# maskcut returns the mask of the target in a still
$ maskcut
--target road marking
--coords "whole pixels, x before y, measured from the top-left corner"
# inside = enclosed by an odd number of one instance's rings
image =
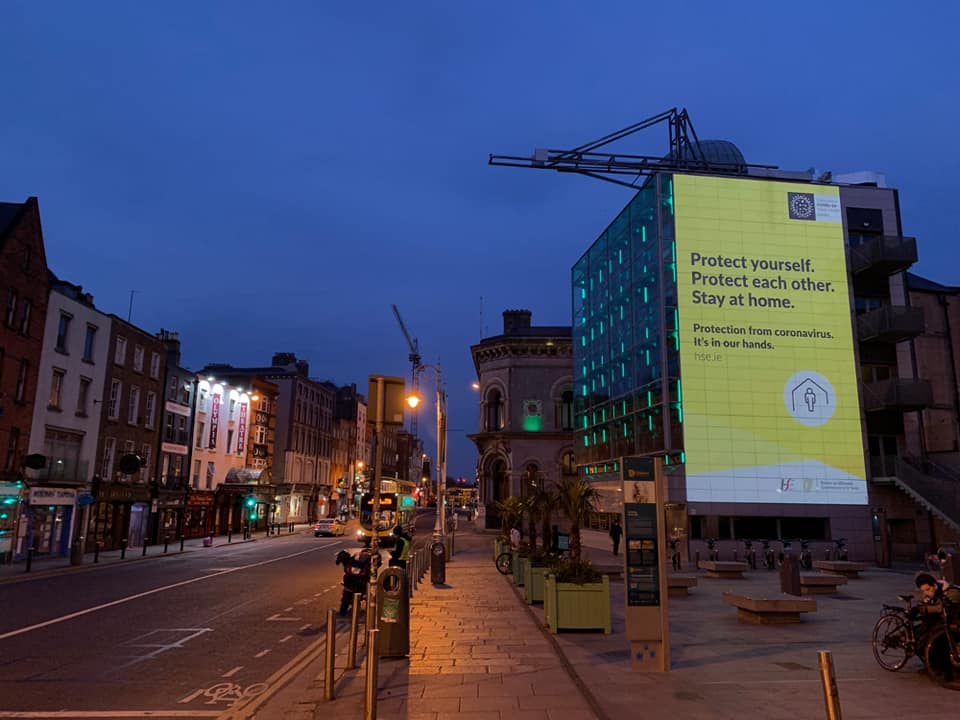
[[[278,642],[280,643],[284,643],[288,641],[294,637],[293,635],[287,635],[279,640]]]
[[[202,688],[197,690],[193,693],[179,700],[179,703],[185,704],[190,702],[197,697],[203,694],[204,690]]]
[[[237,666],[232,669],[221,676],[223,678],[227,678],[231,677],[238,672],[244,667],[242,666]]]
[[[189,710],[135,710],[91,711],[69,710],[47,711],[0,711],[0,718],[63,718],[67,720],[77,720],[85,718],[212,718],[219,717],[221,713],[217,711]]]
[[[312,552],[316,552],[319,548],[312,548],[307,550],[300,551],[283,556],[213,573],[149,590],[68,614],[42,622],[0,634],[0,640],[6,639],[90,614],[102,610],[155,594],[214,578],[219,576],[278,562]]]
[[[293,610],[294,609],[293,606],[289,606],[291,607],[284,608],[283,612],[289,612]]]
[[[279,614],[275,614],[265,619],[268,621],[298,621],[303,618],[291,616],[282,616]]]
[[[256,658],[260,658],[270,653],[272,649],[265,649],[255,655],[254,657]]]
[[[307,623],[299,628],[300,631],[303,631],[312,627],[312,625],[311,623]]]
[[[158,648],[142,656],[136,656],[128,662],[119,667],[126,668],[151,659],[169,650],[184,647],[187,642],[208,632],[212,632],[211,628],[199,628],[195,629],[184,629],[156,630],[119,646],[128,647]],[[163,644],[157,643],[136,643],[136,640],[146,639],[155,634],[164,632],[191,633],[172,642]]]

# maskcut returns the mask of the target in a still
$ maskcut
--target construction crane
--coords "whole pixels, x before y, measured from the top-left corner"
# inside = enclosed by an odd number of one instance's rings
[[[673,108],[570,150],[536,148],[532,156],[489,155],[489,165],[555,170],[559,172],[577,173],[635,189],[639,180],[659,172],[703,172],[714,174],[745,175],[752,169],[776,169],[777,166],[748,164],[740,157],[730,157],[724,160],[708,156],[703,149],[709,141],[701,144],[686,109]],[[600,153],[597,149],[633,134],[661,123],[668,124],[669,153],[665,156]],[[631,182],[620,178],[625,175],[635,177]]]
[[[406,341],[410,349],[410,353],[408,357],[412,365],[412,385],[414,393],[418,393],[419,387],[419,370],[422,364],[419,352],[418,341],[416,338],[412,338],[402,318],[397,305],[392,304],[392,309]],[[411,433],[415,439],[418,435],[418,430],[417,413],[411,413]]]

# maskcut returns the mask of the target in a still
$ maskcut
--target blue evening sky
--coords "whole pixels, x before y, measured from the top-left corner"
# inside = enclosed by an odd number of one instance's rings
[[[154,333],[162,327],[181,331],[186,366],[268,364],[274,351],[291,351],[310,361],[311,375],[364,388],[368,373],[409,375],[408,350],[389,306],[397,303],[427,362],[440,363],[449,395],[450,475],[473,476],[477,454],[464,433],[477,431],[479,414],[469,347],[482,334],[499,334],[503,309],[529,308],[535,324],[570,324],[570,267],[631,196],[629,190],[579,176],[488,167],[488,153],[530,154],[536,146],[570,148],[674,106],[688,108],[700,138],[732,139],[750,162],[832,171],[879,170],[900,190],[904,232],[918,237],[921,259],[914,270],[942,283],[957,283],[955,181],[960,172],[957,7],[948,3],[856,2],[418,2],[68,1],[1,0],[0,16],[0,201],[39,197],[49,264],[56,273],[94,293],[99,308],[126,317],[131,289],[136,291],[132,321]],[[667,133],[660,128],[617,147],[624,152],[665,154]],[[434,436],[431,405],[419,424],[432,453]]]

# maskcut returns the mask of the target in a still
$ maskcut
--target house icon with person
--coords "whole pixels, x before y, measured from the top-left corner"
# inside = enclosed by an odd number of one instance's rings
[[[793,416],[802,415],[815,416],[831,405],[831,393],[825,388],[810,377],[806,377],[801,382],[794,386],[791,392],[792,405],[791,409]]]

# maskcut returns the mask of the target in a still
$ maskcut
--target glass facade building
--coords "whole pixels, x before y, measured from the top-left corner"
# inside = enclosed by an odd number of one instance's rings
[[[680,381],[675,240],[674,236],[673,175],[661,174],[652,177],[574,265],[572,272],[573,306],[573,352],[578,463],[590,473],[614,472],[619,457],[637,455],[663,455],[667,463],[682,462],[682,390]]]

